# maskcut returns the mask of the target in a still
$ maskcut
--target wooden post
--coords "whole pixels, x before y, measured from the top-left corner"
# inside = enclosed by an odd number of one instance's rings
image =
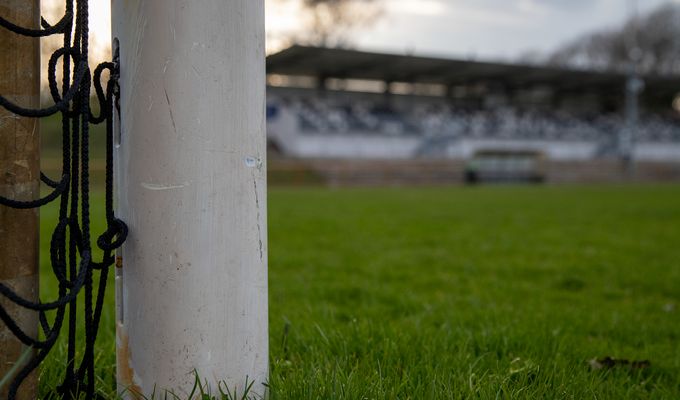
[[[0,196],[21,200],[30,200],[38,197],[40,184],[39,123],[37,119],[22,118],[0,107]],[[0,206],[0,282],[10,287],[23,297],[36,301],[38,296],[39,210],[18,210]],[[38,38],[26,38],[0,27],[0,93],[12,101],[25,107],[37,108],[39,104],[40,76],[39,42]],[[0,4],[0,15],[18,25],[37,29],[39,25],[39,0],[3,0]],[[27,349],[0,321],[0,379],[13,370],[17,361]],[[14,306],[0,296],[0,301],[10,314],[29,335],[38,337],[37,313]],[[20,388],[18,399],[35,399],[37,395],[37,374],[33,373]],[[0,392],[0,398],[7,398],[6,388]]]
[[[171,390],[182,398],[192,389],[195,370],[216,394],[221,380],[231,390],[243,394],[246,383],[253,383],[249,396],[264,396],[268,374],[267,257],[264,25],[264,0],[112,0],[112,22],[114,43],[119,39],[121,100],[120,134],[116,157],[118,180],[118,215],[129,225],[130,233],[122,250],[117,271],[117,361],[119,390],[146,395]]]

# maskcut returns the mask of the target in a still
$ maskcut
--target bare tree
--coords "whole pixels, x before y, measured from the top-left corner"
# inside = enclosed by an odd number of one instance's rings
[[[292,3],[298,2],[304,10],[302,17],[303,28],[298,32],[291,34],[287,41],[302,43],[310,45],[328,47],[345,47],[351,45],[351,35],[359,29],[369,26],[377,21],[383,13],[383,0],[276,0],[281,3]]]
[[[52,54],[59,48],[63,46],[63,40],[61,35],[43,37],[40,41],[41,59],[41,84],[43,89],[41,92],[42,101],[48,103],[53,100],[49,94],[46,72],[49,60]],[[47,1],[42,0],[41,3],[41,15],[51,24],[57,23],[63,15],[65,10],[63,2]],[[58,81],[61,79],[61,67],[56,69]]]
[[[62,35],[54,35],[41,38],[40,42],[41,56],[41,78],[43,90],[41,92],[42,100],[48,104],[53,101],[48,89],[47,75],[48,63],[53,53],[64,45]],[[89,60],[90,65],[96,65],[105,60],[110,59],[110,46],[108,34],[106,37],[97,36],[95,31],[91,30],[90,35]],[[41,14],[49,24],[56,24],[65,14],[65,5],[64,1],[54,0],[41,0]],[[58,62],[58,66],[56,70],[57,81],[61,81],[63,56]],[[93,23],[101,22],[90,20],[91,28]],[[104,77],[109,73],[105,70]],[[71,66],[73,69],[73,62]]]
[[[629,19],[621,28],[587,34],[567,44],[553,53],[549,59],[549,64],[564,66],[612,70],[623,70],[632,62],[636,63],[640,72],[662,74],[680,74],[680,4],[667,4],[642,17]]]

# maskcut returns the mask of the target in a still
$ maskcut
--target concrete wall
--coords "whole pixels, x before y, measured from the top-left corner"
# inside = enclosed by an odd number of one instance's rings
[[[269,168],[270,184],[322,184],[330,186],[386,186],[455,185],[464,183],[465,162],[461,160],[378,160],[357,159],[353,160],[343,159],[279,159],[270,161]],[[544,165],[545,183],[552,184],[597,184],[635,182],[666,183],[680,183],[680,163],[643,162],[637,163],[634,169],[628,172],[619,160],[595,160],[593,161],[546,161]]]

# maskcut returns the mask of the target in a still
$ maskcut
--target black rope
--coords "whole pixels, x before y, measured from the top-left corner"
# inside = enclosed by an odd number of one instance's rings
[[[0,206],[22,209],[35,208],[59,200],[59,217],[50,241],[50,263],[59,288],[57,299],[35,302],[22,297],[5,285],[0,283],[0,296],[20,307],[37,313],[44,339],[32,337],[21,329],[4,307],[0,304],[0,319],[20,342],[37,350],[29,362],[21,368],[10,384],[8,399],[15,399],[21,383],[39,366],[54,346],[65,325],[68,337],[66,369],[63,382],[54,392],[63,398],[95,398],[95,381],[94,349],[103,307],[108,272],[115,260],[113,252],[123,244],[128,234],[127,224],[115,217],[113,206],[113,115],[119,89],[117,80],[119,75],[117,55],[112,62],[104,62],[96,67],[92,76],[88,62],[89,34],[88,30],[89,0],[65,0],[65,15],[53,26],[41,18],[41,29],[32,29],[19,26],[0,17],[0,27],[20,35],[36,38],[55,35],[63,35],[63,45],[50,56],[47,72],[49,87],[54,104],[46,108],[30,109],[14,103],[0,94],[0,106],[19,116],[37,118],[62,113],[62,176],[58,182],[41,173],[40,180],[53,190],[42,198],[24,201],[0,197]],[[90,124],[105,123],[106,130],[105,231],[98,236],[96,244],[104,252],[100,261],[92,260],[90,217],[90,184],[89,161]],[[80,360],[75,359],[77,347],[76,332],[77,299],[82,293],[85,306],[83,310],[85,338]],[[100,110],[99,115],[93,115],[90,108],[90,86],[93,85]],[[60,93],[56,70],[60,58],[63,66]],[[105,69],[110,73],[104,88],[101,80]],[[55,313],[53,323],[49,323],[47,315],[50,311]],[[99,271],[96,283],[94,271]]]

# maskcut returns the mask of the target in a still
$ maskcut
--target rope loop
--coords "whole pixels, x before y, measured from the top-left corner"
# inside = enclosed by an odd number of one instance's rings
[[[54,25],[50,25],[45,19],[41,17],[41,26],[45,29],[37,29],[39,30],[25,28],[12,23],[4,18],[0,17],[0,26],[22,36],[33,37],[44,37],[56,34],[63,33],[67,27],[70,27],[73,19],[73,13],[67,11],[61,19]]]
[[[107,251],[112,251],[117,249],[122,246],[126,239],[128,234],[128,227],[123,221],[115,217],[111,222],[112,222],[108,229],[97,239],[97,244],[100,249]]]

